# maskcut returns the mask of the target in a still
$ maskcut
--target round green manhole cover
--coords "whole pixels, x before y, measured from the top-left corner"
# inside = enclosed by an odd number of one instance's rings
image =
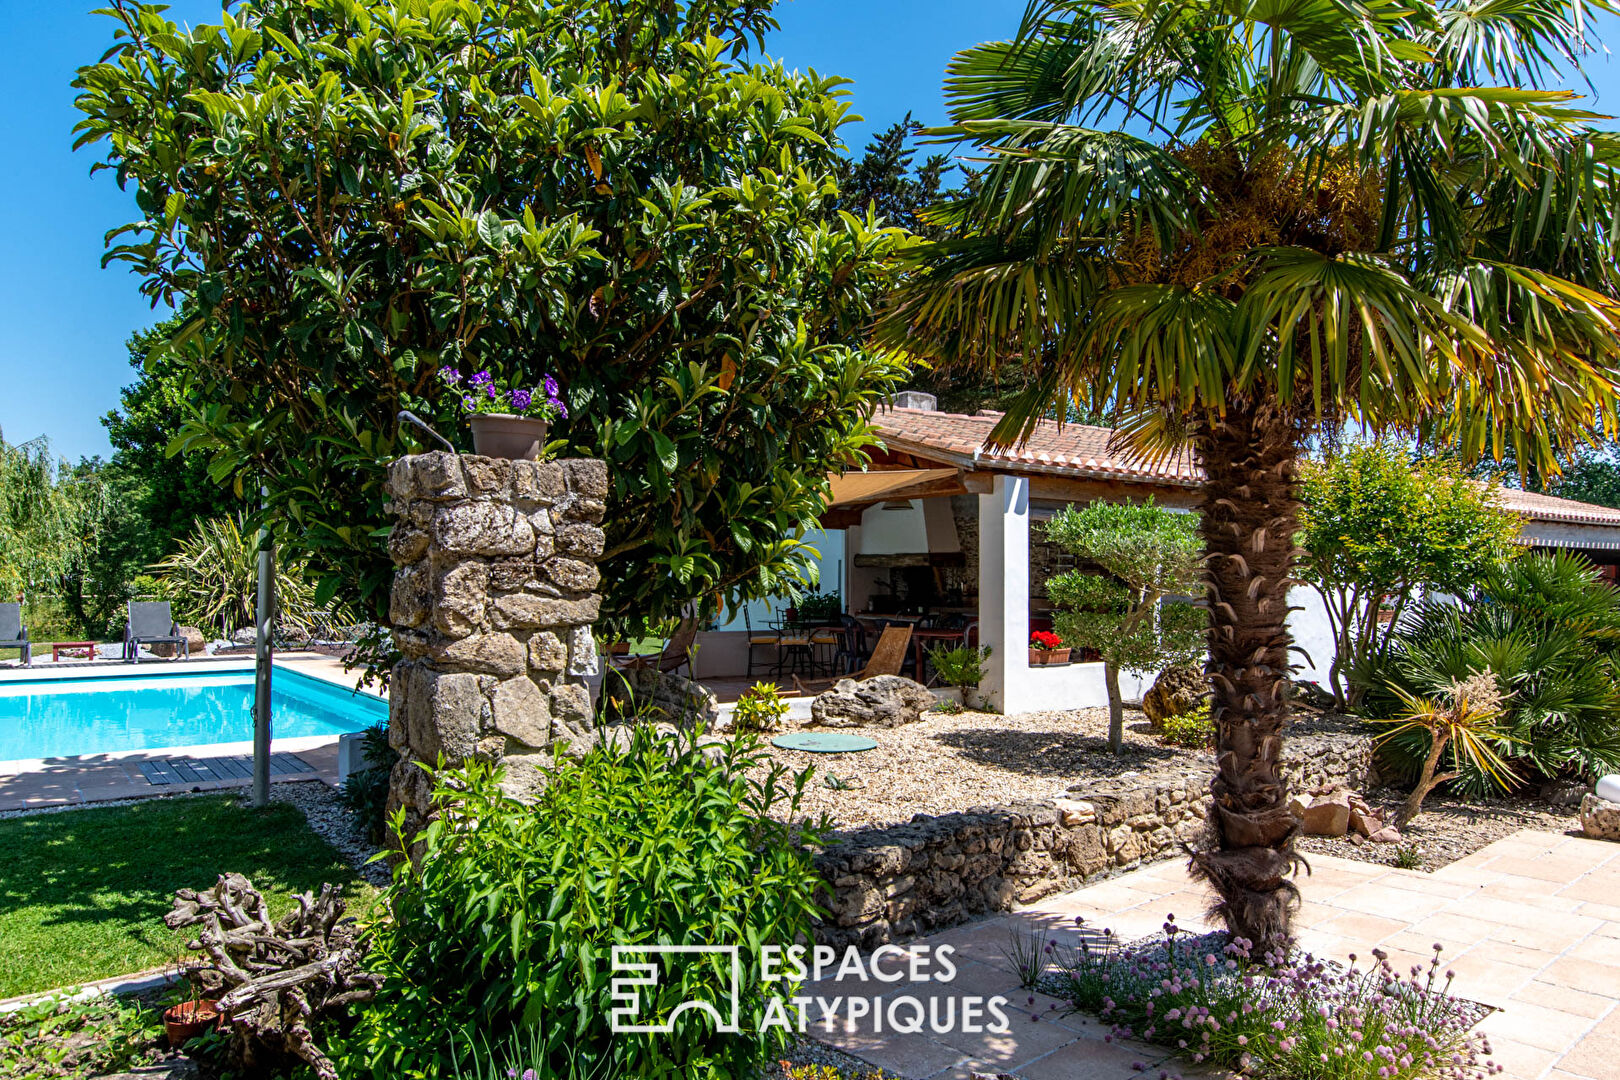
[[[877,741],[861,736],[829,732],[806,732],[802,731],[782,735],[772,739],[772,745],[782,749],[797,750],[815,753],[837,753],[865,751],[877,748]]]

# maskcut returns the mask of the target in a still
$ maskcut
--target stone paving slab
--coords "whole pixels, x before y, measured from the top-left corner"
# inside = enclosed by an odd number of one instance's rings
[[[1432,874],[1318,855],[1309,857],[1313,873],[1299,880],[1304,902],[1295,922],[1303,947],[1336,960],[1382,947],[1398,970],[1430,960],[1434,943],[1442,943],[1444,964],[1456,974],[1452,992],[1497,1008],[1479,1027],[1490,1036],[1494,1060],[1511,1080],[1620,1080],[1620,844],[1525,829]],[[997,988],[1019,1007],[1006,1034],[880,1035],[856,1032],[849,1024],[811,1027],[811,1035],[910,1080],[966,1080],[972,1072],[1010,1073],[1025,1080],[1125,1080],[1168,1073],[1188,1079],[1218,1076],[1171,1057],[1164,1048],[1104,1039],[1107,1027],[1086,1016],[1065,1016],[1052,1000],[1022,991],[1004,951],[1017,931],[1073,937],[1077,915],[1128,940],[1157,932],[1170,913],[1184,929],[1208,929],[1203,916],[1209,897],[1176,860],[1153,865],[1012,913],[921,939],[923,945],[953,944],[966,982],[958,994]]]

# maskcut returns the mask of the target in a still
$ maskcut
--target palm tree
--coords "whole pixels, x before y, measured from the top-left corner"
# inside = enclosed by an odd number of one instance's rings
[[[1583,4],[1568,0],[1035,0],[1013,40],[981,45],[955,57],[945,87],[955,126],[933,134],[968,141],[982,170],[967,193],[930,212],[950,237],[914,249],[912,271],[879,326],[878,336],[948,365],[991,369],[1018,360],[1033,376],[992,437],[1006,445],[1027,436],[1039,416],[1074,405],[1120,416],[1119,435],[1147,455],[1189,446],[1206,472],[1201,515],[1209,599],[1208,672],[1213,685],[1219,752],[1212,815],[1220,843],[1192,860],[1220,897],[1213,910],[1234,932],[1268,948],[1289,941],[1295,828],[1279,767],[1291,644],[1285,621],[1298,515],[1298,459],[1313,436],[1348,425],[1448,439],[1470,456],[1488,449],[1555,470],[1553,450],[1613,424],[1620,369],[1615,170],[1620,142],[1552,85],[1590,49]]]

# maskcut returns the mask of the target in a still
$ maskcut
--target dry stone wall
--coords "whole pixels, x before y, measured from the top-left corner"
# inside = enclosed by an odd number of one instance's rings
[[[906,825],[842,834],[816,857],[825,885],[820,904],[831,913],[816,929],[817,941],[835,946],[856,945],[868,948],[949,927],[983,913],[1003,911],[1149,862],[1182,854],[1182,846],[1204,843],[1213,759],[1205,755],[1197,765],[1075,785],[1056,802],[986,807],[935,817],[919,815]],[[1375,782],[1371,741],[1361,733],[1345,730],[1303,734],[1285,743],[1285,771],[1292,791],[1343,782],[1360,789]]]
[[[427,778],[415,762],[460,762],[473,757],[507,764],[507,787],[519,794],[531,789],[554,752],[583,751],[593,740],[591,701],[584,678],[596,672],[597,656],[591,629],[599,610],[597,559],[602,555],[608,478],[604,461],[587,459],[535,462],[436,452],[393,461],[387,483],[395,525],[388,543],[396,567],[389,616],[401,660],[391,673],[389,742],[402,756],[391,778],[390,809],[403,806],[414,826],[431,810]]]

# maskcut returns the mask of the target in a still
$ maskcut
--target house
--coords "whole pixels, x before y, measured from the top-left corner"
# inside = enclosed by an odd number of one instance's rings
[[[1046,578],[1072,565],[1072,558],[1042,538],[1038,525],[1069,504],[1152,497],[1159,505],[1191,511],[1198,503],[1202,472],[1187,454],[1156,462],[1140,461],[1109,445],[1111,432],[1106,428],[1041,421],[1026,445],[1001,451],[984,444],[1000,413],[965,415],[937,411],[928,395],[910,393],[874,418],[884,443],[867,471],[832,477],[832,501],[821,519],[822,533],[807,539],[821,554],[823,591],[840,593],[846,611],[867,620],[933,618],[971,621],[979,644],[991,646],[982,692],[1003,713],[1097,706],[1107,703],[1101,663],[1076,662],[1063,666],[1029,666],[1027,644],[1032,629],[1048,625],[1051,608],[1043,591]],[[1620,556],[1620,511],[1508,488],[1501,491],[1503,503],[1526,517],[1523,538],[1532,548],[1567,548],[1587,555],[1613,578]],[[698,677],[743,676],[747,663],[747,628],[758,632],[774,617],[770,605],[755,603],[743,617],[699,636]],[[1303,652],[1301,677],[1325,681],[1334,648],[1325,613],[1315,592],[1302,586],[1292,593],[1291,630]],[[1138,696],[1153,679],[1124,674],[1121,687],[1127,697]]]

